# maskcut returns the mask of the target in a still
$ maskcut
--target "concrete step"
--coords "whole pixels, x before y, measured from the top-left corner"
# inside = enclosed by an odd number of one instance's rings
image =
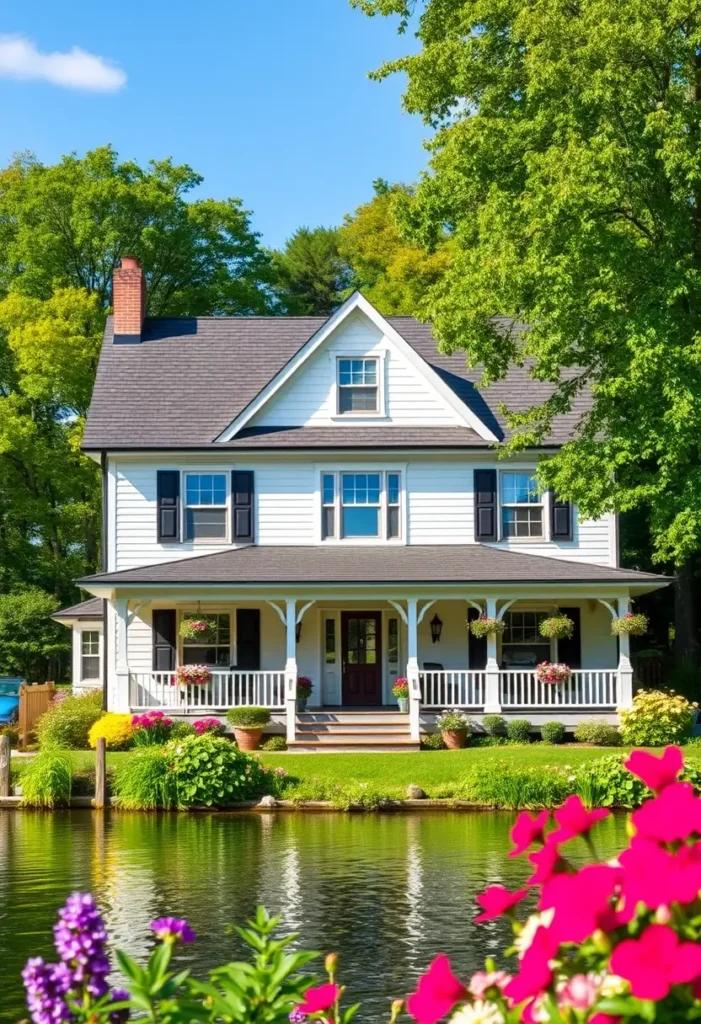
[[[288,743],[288,750],[297,753],[340,753],[347,752],[370,753],[411,752],[420,750],[419,744],[409,739],[398,739],[384,740],[379,737],[362,739],[350,739],[342,738],[338,741],[330,743],[305,739]]]
[[[360,734],[401,734],[409,732],[409,723],[368,723],[347,722],[331,723],[317,723],[297,722],[297,733],[316,733],[334,735],[340,732],[351,730]]]
[[[381,725],[409,725],[409,716],[401,713],[387,712],[319,712],[310,712],[298,713],[296,717],[298,724],[336,724]]]
[[[296,737],[299,742],[315,742],[326,745],[352,741],[383,742],[381,743],[405,742],[410,740],[410,735],[408,730],[398,733],[376,732],[360,729],[344,729],[326,733],[320,732],[304,732],[297,730]]]

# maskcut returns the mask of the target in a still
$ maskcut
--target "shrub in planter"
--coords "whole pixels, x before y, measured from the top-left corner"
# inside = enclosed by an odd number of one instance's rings
[[[694,715],[698,705],[689,701],[683,696],[672,691],[652,690],[641,690],[635,695],[632,708],[620,712],[623,741],[629,745],[656,746],[684,742],[690,734]]]
[[[250,799],[263,794],[266,789],[266,774],[258,760],[249,756],[225,738],[206,733],[200,736],[187,737],[181,740],[171,740],[163,750],[175,779],[178,806],[184,807],[197,805],[218,806]]]
[[[392,688],[392,693],[398,703],[400,711],[406,713],[409,708],[409,685],[407,677],[398,677],[395,682]]]
[[[125,750],[134,745],[134,728],[132,724],[132,716],[128,714],[106,713],[94,723],[89,732],[89,743],[91,748],[96,748],[98,739],[105,738],[107,750]]]
[[[539,631],[542,636],[549,639],[568,639],[572,637],[574,630],[574,621],[568,616],[559,612],[542,620],[539,627]]]
[[[576,727],[574,735],[577,742],[587,743],[598,746],[619,746],[622,741],[621,734],[616,726],[595,719],[591,719],[581,723]]]
[[[264,727],[270,722],[271,714],[269,709],[261,707],[249,706],[251,707],[238,707],[230,709],[227,714],[227,718],[233,729],[237,744],[243,750],[251,751],[257,749],[260,745]]]
[[[506,736],[507,726],[506,720],[502,716],[494,714],[488,714],[483,716],[482,721],[482,727],[487,735],[492,736]]]
[[[470,630],[473,636],[477,638],[483,638],[492,635],[501,635],[505,628],[505,623],[500,619],[488,617],[484,615],[480,615],[477,619],[470,621]]]
[[[614,635],[621,635],[625,634],[637,636],[642,636],[648,631],[648,619],[644,614],[628,612],[623,617],[611,619],[611,633]]]
[[[462,711],[458,709],[444,711],[436,720],[436,724],[442,735],[445,746],[449,749],[458,749],[467,745],[470,733],[471,719]]]
[[[205,718],[196,719],[190,728],[192,732],[197,735],[202,735],[206,733],[210,733],[216,735],[222,735],[224,731],[224,726],[219,719],[212,717],[203,717]]]
[[[543,724],[541,728],[541,737],[544,743],[551,745],[556,745],[564,742],[566,733],[565,726],[559,722],[549,722]]]
[[[92,726],[103,714],[101,691],[93,690],[82,695],[68,696],[57,703],[53,702],[46,712],[39,718],[36,731],[40,748],[57,747],[64,749],[89,749],[89,733]]]
[[[179,632],[180,637],[186,642],[193,643],[207,643],[214,640],[216,631],[213,621],[205,617],[189,617],[182,620],[180,625]]]
[[[51,748],[43,751],[29,761],[21,774],[22,804],[26,806],[52,808],[57,805],[65,805],[70,801],[72,785],[72,763],[69,755],[63,751]]]
[[[140,714],[132,716],[133,738],[135,746],[162,746],[171,736],[174,722],[160,710],[151,710]]]
[[[278,734],[274,734],[265,737],[262,742],[260,749],[267,752],[281,752],[287,750],[287,743],[284,736]]]
[[[532,729],[530,721],[515,719],[509,721],[507,725],[507,735],[510,740],[519,743],[529,743]]]

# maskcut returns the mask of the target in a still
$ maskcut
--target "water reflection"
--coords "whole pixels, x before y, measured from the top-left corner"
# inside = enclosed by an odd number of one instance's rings
[[[225,933],[229,922],[242,922],[260,902],[284,917],[288,929],[300,932],[299,944],[307,948],[338,951],[351,999],[364,1001],[364,1019],[385,1021],[389,1000],[410,990],[418,974],[439,950],[449,953],[459,974],[476,969],[487,953],[500,950],[508,936],[501,921],[477,929],[472,923],[474,898],[488,884],[499,882],[512,886],[524,881],[526,864],[506,858],[512,814],[467,813],[360,815],[323,814],[143,815],[75,811],[50,814],[27,811],[0,811],[0,962],[3,966],[0,1006],[0,1020],[19,1019],[23,1007],[19,973],[28,955],[52,956],[51,931],[57,907],[73,889],[92,890],[99,901],[114,942],[143,959],[152,945],[148,922],[164,913],[187,917],[200,937],[197,944],[182,951],[181,960],[198,973],[242,952],[237,939]],[[623,819],[604,821],[598,834],[602,854],[610,854],[626,840]]]

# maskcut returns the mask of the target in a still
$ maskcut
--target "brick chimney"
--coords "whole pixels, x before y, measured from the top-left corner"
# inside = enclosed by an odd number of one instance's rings
[[[114,344],[137,344],[141,343],[142,329],[146,308],[146,294],[145,281],[139,260],[134,257],[121,257],[120,266],[115,268],[113,275]]]

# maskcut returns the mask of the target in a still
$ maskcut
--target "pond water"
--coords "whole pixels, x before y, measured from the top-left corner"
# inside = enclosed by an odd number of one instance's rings
[[[498,954],[509,935],[503,921],[474,926],[474,897],[492,882],[515,886],[527,875],[527,864],[507,857],[513,814],[444,812],[373,814],[175,814],[153,815],[81,811],[47,813],[9,810],[0,814],[0,1021],[16,1021],[25,1015],[20,971],[29,955],[53,956],[51,930],[58,906],[73,889],[93,891],[105,916],[112,942],[145,959],[152,944],[148,922],[166,913],[188,918],[200,939],[182,950],[179,960],[198,973],[243,953],[237,939],[225,934],[228,923],[242,923],[260,902],[284,918],[286,929],[299,932],[303,948],[338,952],[350,1001],[363,1001],[362,1020],[387,1021],[390,999],[406,994],[437,951],[448,953],[461,977],[480,967],[486,954]],[[604,821],[596,834],[601,854],[607,856],[625,844],[625,820],[621,818]]]

